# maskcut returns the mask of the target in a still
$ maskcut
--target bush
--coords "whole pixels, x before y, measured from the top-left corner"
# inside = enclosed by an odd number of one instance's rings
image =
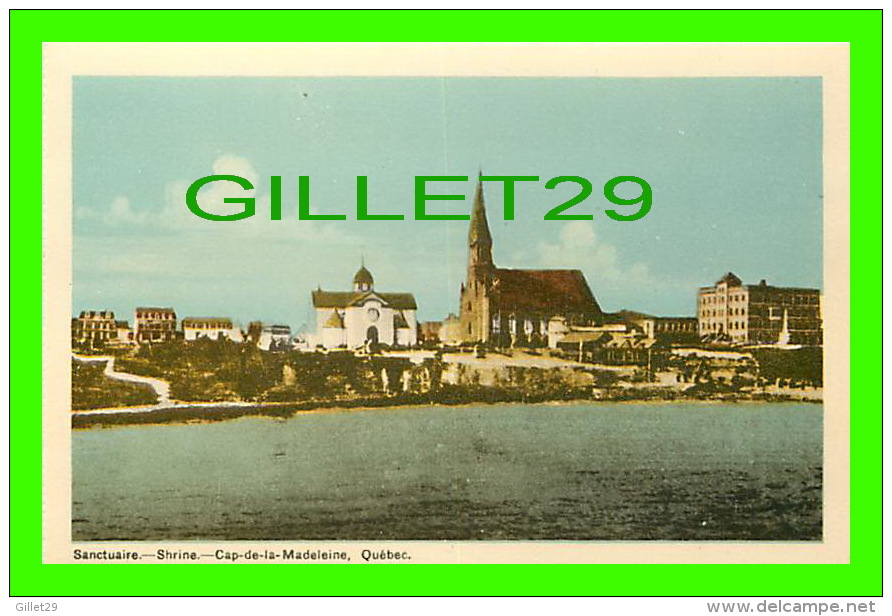
[[[822,386],[823,366],[823,347],[805,347],[798,349],[756,349],[751,352],[759,365],[759,377],[772,384],[779,379],[786,380],[792,379],[806,382],[818,386]]]

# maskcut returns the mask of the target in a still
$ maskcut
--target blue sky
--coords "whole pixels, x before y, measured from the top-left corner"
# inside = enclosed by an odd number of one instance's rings
[[[604,310],[627,308],[665,315],[694,315],[697,286],[710,284],[731,269],[747,282],[812,287],[822,285],[821,81],[816,78],[693,78],[689,79],[547,78],[210,78],[77,77],[74,84],[73,153],[73,310],[110,309],[128,320],[137,305],[173,306],[180,316],[229,316],[245,324],[252,319],[287,323],[296,328],[307,322],[311,289],[347,290],[363,255],[380,291],[413,291],[423,320],[441,319],[458,308],[458,288],[465,276],[467,221],[414,221],[414,176],[421,175],[537,175],[540,182],[518,184],[515,221],[502,221],[500,183],[487,183],[486,193],[496,264],[503,267],[581,268]],[[257,215],[233,223],[202,220],[188,211],[183,195],[191,182],[214,172],[245,176],[256,185]],[[652,212],[637,222],[609,220],[601,186],[616,175],[639,175],[654,188]],[[545,190],[545,181],[557,175],[580,175],[594,183],[593,194],[570,212],[594,214],[594,221],[544,221],[544,213],[576,193],[572,183]],[[300,221],[297,216],[297,176],[309,175],[313,212],[347,214],[347,221]],[[370,211],[406,215],[403,221],[355,221],[355,177],[368,175]],[[467,201],[431,202],[430,211],[469,214],[474,186],[471,182],[439,185],[444,193],[467,194]],[[219,214],[238,210],[218,203],[225,196],[243,196],[235,186],[221,183],[201,192],[201,203]],[[269,220],[269,176],[283,176],[283,221]]]

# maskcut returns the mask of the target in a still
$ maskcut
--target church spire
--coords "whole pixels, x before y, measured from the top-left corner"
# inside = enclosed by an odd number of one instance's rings
[[[494,266],[492,258],[492,239],[487,221],[482,183],[478,176],[478,181],[470,223],[469,238],[468,285],[481,285],[486,286],[490,281]]]
[[[478,179],[471,218],[469,234],[469,245],[480,244],[487,246],[492,246],[492,240],[487,220],[481,177],[482,173],[478,175]]]

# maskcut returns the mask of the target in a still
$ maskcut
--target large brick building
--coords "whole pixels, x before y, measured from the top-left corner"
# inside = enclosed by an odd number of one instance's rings
[[[492,239],[487,221],[482,183],[478,182],[470,222],[467,282],[461,286],[460,301],[460,339],[467,344],[481,342],[503,347],[516,345],[547,346],[548,322],[555,317],[562,317],[568,325],[594,325],[600,323],[602,312],[581,271],[566,269],[541,270],[496,268],[492,258]]]
[[[700,287],[698,299],[698,325],[701,338],[723,339],[744,344],[822,345],[821,292],[816,289],[777,287],[768,285],[764,279],[758,285],[746,285],[733,273],[729,272],[712,286]]]

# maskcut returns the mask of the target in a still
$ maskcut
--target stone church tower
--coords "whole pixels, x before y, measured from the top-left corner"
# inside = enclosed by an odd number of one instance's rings
[[[461,294],[460,319],[462,340],[487,342],[489,338],[489,291],[493,281],[495,268],[492,257],[492,240],[486,215],[482,184],[478,179],[471,218],[468,241],[469,245],[467,280],[466,284],[462,285]]]

